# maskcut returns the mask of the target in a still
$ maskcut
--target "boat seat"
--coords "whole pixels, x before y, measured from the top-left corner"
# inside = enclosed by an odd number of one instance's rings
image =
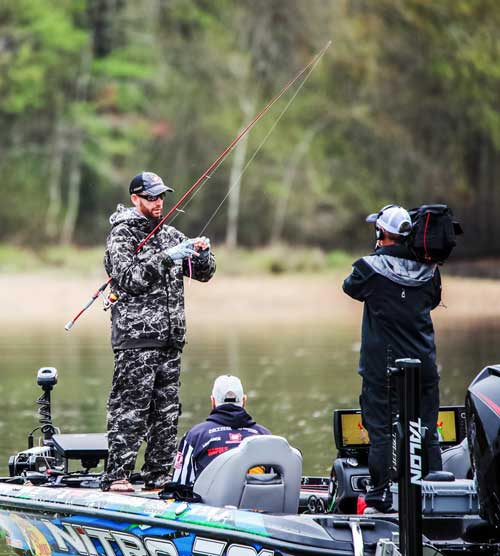
[[[471,461],[467,438],[466,438],[459,444],[447,449],[442,452],[442,458],[443,470],[452,472],[456,479],[467,479],[472,477],[472,472]]]
[[[238,447],[217,456],[200,474],[193,486],[194,492],[200,495],[204,503],[214,506],[232,506],[242,509],[250,509],[276,513],[297,513],[299,504],[300,489],[302,470],[302,456],[298,450],[290,446],[285,438],[272,435],[259,435],[245,438]],[[273,471],[265,474],[248,474],[249,469],[257,466],[264,466]]]

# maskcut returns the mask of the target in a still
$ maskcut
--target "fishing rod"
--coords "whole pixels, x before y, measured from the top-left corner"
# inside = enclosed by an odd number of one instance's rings
[[[241,140],[271,108],[290,88],[296,82],[305,74],[310,67],[314,67],[331,45],[331,41],[327,41],[329,42],[315,55],[312,60],[295,75],[242,130],[221,153],[189,188],[173,207],[167,213],[147,236],[140,242],[136,248],[136,253],[140,252],[142,249],[171,215],[180,208],[185,201],[197,188],[205,183],[217,169],[228,155],[237,145]],[[64,327],[66,331],[70,330],[85,311],[90,308],[95,301],[100,296],[104,296],[104,292],[113,279],[110,276],[92,295],[91,297],[83,307]],[[109,304],[109,300],[105,301]]]
[[[270,128],[264,137],[248,160],[239,174],[221,201],[198,234],[198,236],[202,236],[225,202],[231,193],[239,184],[243,176],[248,168],[262,148],[284,115],[295,99],[321,59],[326,50],[323,50],[322,54],[317,56],[314,62],[310,67],[309,71],[295,91],[293,95],[275,120]],[[200,190],[198,190],[191,198],[187,204],[189,204]],[[176,218],[174,217],[172,221]]]

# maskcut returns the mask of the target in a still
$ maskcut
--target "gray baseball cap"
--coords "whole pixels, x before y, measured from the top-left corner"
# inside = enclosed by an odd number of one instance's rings
[[[387,205],[381,209],[378,213],[373,213],[367,216],[366,222],[371,223],[375,223],[376,227],[381,228],[387,232],[399,235],[406,236],[410,234],[412,227],[412,222],[409,213],[402,207],[395,205]]]
[[[161,177],[152,172],[144,171],[133,178],[129,186],[129,193],[138,195],[143,194],[155,196],[167,192],[173,192],[173,189],[165,185]]]

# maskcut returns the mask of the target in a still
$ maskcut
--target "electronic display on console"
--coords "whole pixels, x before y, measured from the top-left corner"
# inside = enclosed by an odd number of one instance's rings
[[[363,426],[360,409],[342,409],[334,411],[333,418],[334,440],[338,450],[367,450],[370,443],[368,432]],[[453,446],[461,442],[465,437],[465,412],[463,406],[444,406],[440,408],[438,416],[437,427],[441,447]]]

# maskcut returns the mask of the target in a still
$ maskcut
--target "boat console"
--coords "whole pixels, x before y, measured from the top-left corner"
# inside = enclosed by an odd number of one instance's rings
[[[352,514],[357,513],[358,499],[364,496],[370,486],[370,477],[368,467],[368,454],[370,443],[368,432],[363,426],[360,409],[338,409],[333,411],[333,436],[335,445],[337,449],[337,457],[333,463],[330,475],[330,485],[328,506],[332,508],[335,513]],[[458,465],[452,456],[458,454],[460,458],[459,469],[470,469],[470,461],[462,461],[469,457],[462,444],[466,441],[466,415],[464,406],[442,406],[439,411],[438,422],[438,431],[440,444],[443,451],[443,469],[454,476],[443,474],[439,477],[433,476],[441,482],[454,477]],[[472,478],[465,475],[455,478]]]

